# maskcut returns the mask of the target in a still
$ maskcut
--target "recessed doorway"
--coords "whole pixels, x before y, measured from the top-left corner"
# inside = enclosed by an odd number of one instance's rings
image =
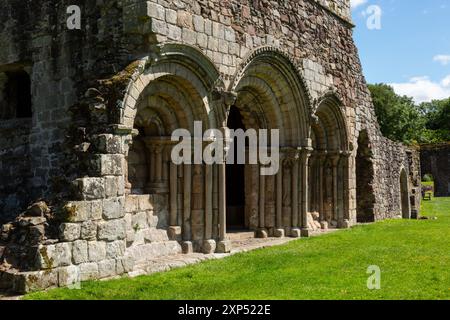
[[[237,156],[238,152],[245,152],[245,150],[235,150],[234,155],[234,164],[226,164],[226,192],[227,214],[227,231],[231,231],[242,230],[246,228],[245,224],[245,164],[237,164]],[[237,130],[238,129],[246,130],[242,117],[238,108],[233,106],[230,111],[227,125],[229,129]],[[236,143],[236,137],[230,147],[235,149]]]

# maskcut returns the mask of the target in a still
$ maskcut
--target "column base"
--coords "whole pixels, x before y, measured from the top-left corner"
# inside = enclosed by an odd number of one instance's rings
[[[283,229],[275,229],[274,232],[274,237],[279,238],[284,238],[285,236],[285,230]]]
[[[216,241],[214,240],[204,240],[202,246],[202,252],[205,254],[211,254],[215,253],[216,249]]]
[[[184,241],[181,246],[182,246],[182,253],[185,254],[189,254],[193,253],[193,243],[190,241]]]
[[[229,241],[225,240],[217,243],[216,250],[217,253],[229,253],[231,250],[231,242]]]
[[[179,226],[170,226],[167,231],[168,236],[170,241],[181,241],[182,234],[181,227]]]
[[[345,220],[343,221],[339,221],[338,224],[338,228],[343,229],[347,229],[351,227],[351,224],[349,220]]]
[[[258,238],[263,239],[268,238],[268,231],[264,228],[259,228],[259,229],[255,231],[255,238]]]
[[[291,228],[290,236],[293,238],[300,238],[301,236],[301,230],[298,228],[293,228],[292,230]]]
[[[328,226],[328,222],[326,221],[322,221],[321,223],[320,221],[321,229],[326,231],[326,229],[327,231],[329,227]]]
[[[307,228],[302,228],[301,231],[301,237],[310,237],[311,235],[311,230]]]

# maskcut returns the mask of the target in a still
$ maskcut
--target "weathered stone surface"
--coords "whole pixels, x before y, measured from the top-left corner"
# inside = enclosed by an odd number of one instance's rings
[[[259,230],[255,231],[255,237],[258,238],[266,238],[268,237],[268,233],[266,229],[257,229]]]
[[[65,267],[59,268],[58,273],[58,285],[62,287],[69,286],[80,285],[81,278],[80,274],[80,270],[78,266],[67,266],[69,267]]]
[[[275,229],[274,232],[274,237],[281,238],[285,236],[285,230],[283,229]]]
[[[46,203],[44,201],[40,201],[40,202],[35,203],[28,207],[26,211],[26,215],[28,216],[35,217],[42,217],[50,212],[50,210]]]
[[[72,264],[72,243],[57,243],[59,244],[44,246],[40,246],[38,250],[38,264],[40,268],[45,269],[50,269],[62,266],[67,266]]]
[[[125,239],[126,235],[126,221],[123,219],[119,219],[115,220],[111,220],[106,222],[100,222],[98,225],[98,240],[112,241]]]
[[[193,243],[189,241],[184,241],[182,244],[182,250],[183,254],[188,254],[193,252]]]
[[[293,228],[292,230],[291,228],[290,236],[294,238],[298,238],[301,237],[301,230],[298,228]]]
[[[204,240],[203,242],[202,249],[203,253],[207,254],[211,254],[215,252],[216,250],[216,241],[214,240]]]
[[[80,280],[82,281],[86,281],[90,280],[99,279],[99,271],[98,264],[96,263],[84,263],[79,265],[80,275]]]
[[[77,223],[62,223],[60,226],[60,240],[63,241],[68,242],[72,242],[80,238],[81,234],[81,225]]]
[[[74,241],[72,248],[72,253],[73,263],[75,264],[79,264],[89,262],[88,251],[88,242],[84,240]]]
[[[125,254],[126,244],[124,240],[119,240],[112,242],[106,243],[106,258],[109,259],[116,259],[121,257]]]
[[[92,241],[88,242],[88,251],[89,261],[92,262],[98,262],[104,260],[106,257],[106,243],[102,241]]]
[[[81,239],[86,240],[96,240],[97,236],[97,223],[90,220],[81,224]]]
[[[217,243],[217,253],[227,253],[231,251],[231,243],[228,241],[221,241]]]
[[[93,200],[105,198],[104,179],[102,178],[83,178],[76,180],[76,186],[78,190],[80,197],[85,200]]]
[[[124,197],[121,197],[117,198],[105,199],[103,202],[103,218],[106,220],[116,219],[124,217],[125,213],[124,207],[125,199]]]
[[[111,277],[116,275],[116,260],[114,259],[108,259],[110,260],[105,260],[101,261],[98,263],[99,275],[100,278],[104,278]]]
[[[29,272],[23,273],[16,277],[15,282],[15,291],[21,293],[28,293],[58,286],[58,272],[55,270],[48,271],[39,271]]]

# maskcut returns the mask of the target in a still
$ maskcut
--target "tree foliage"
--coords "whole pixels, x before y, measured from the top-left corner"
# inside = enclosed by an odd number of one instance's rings
[[[423,143],[436,143],[446,141],[450,141],[450,99],[438,100],[427,103],[423,103],[419,105],[415,104],[411,97],[397,95],[391,86],[384,84],[369,85],[369,87],[375,108],[375,111],[383,134],[390,139],[408,144]]]

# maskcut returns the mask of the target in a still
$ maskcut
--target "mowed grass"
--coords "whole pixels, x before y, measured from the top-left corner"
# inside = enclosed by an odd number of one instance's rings
[[[432,217],[437,217],[437,220],[393,220],[367,225],[314,238],[297,240],[286,245],[236,255],[222,260],[209,261],[196,265],[163,273],[131,279],[126,278],[104,282],[83,282],[81,290],[57,289],[46,292],[30,294],[24,299],[173,299],[177,300],[192,299],[270,299],[409,299],[450,299],[450,198],[435,198],[423,204],[423,214]],[[381,272],[381,290],[367,290],[367,268],[372,265],[380,266]]]

